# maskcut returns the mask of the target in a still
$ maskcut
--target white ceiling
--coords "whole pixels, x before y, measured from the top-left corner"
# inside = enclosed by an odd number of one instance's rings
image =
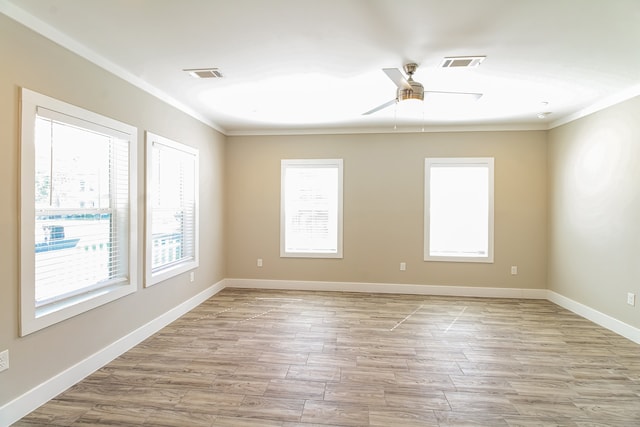
[[[598,105],[640,93],[640,0],[627,0],[177,0],[0,0],[0,11],[212,125],[228,135],[285,133],[378,132],[409,131],[450,129],[546,129],[594,110]],[[406,112],[401,103],[365,117],[361,114],[395,97],[396,86],[380,69],[401,68],[406,61],[420,64],[414,78],[431,91],[481,92],[485,95],[475,103],[451,102],[425,98],[422,112]],[[438,67],[445,56],[485,55],[487,60],[475,69],[444,69]],[[196,80],[188,75],[183,69],[218,67],[225,78]],[[539,112],[552,112],[545,119],[537,118]]]

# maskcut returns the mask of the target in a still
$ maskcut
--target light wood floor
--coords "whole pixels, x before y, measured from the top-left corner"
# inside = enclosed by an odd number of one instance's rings
[[[224,426],[492,426],[640,426],[640,346],[544,300],[484,299],[400,295],[227,289],[18,422],[17,426],[65,425]]]

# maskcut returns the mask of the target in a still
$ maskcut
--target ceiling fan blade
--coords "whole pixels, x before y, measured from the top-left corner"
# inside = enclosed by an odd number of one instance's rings
[[[411,90],[412,89],[410,85],[401,71],[396,68],[386,68],[382,70],[396,85],[399,88]]]
[[[377,107],[362,114],[363,115],[369,115],[383,109],[388,107],[396,103],[397,102],[396,99],[393,99]]]
[[[460,95],[465,97],[466,98],[473,98],[473,100],[477,100],[483,96],[483,94],[481,93],[476,93],[458,92],[436,91],[428,91],[424,90],[425,95],[431,94],[444,95]]]

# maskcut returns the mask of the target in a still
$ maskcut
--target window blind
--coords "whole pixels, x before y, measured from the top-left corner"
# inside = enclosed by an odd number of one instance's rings
[[[115,136],[116,132],[101,133],[98,125],[76,118],[65,123],[66,115],[39,114],[51,110],[39,109],[36,118],[35,143],[35,306],[39,307],[128,280],[129,142]]]
[[[195,260],[196,230],[196,169],[197,157],[195,153],[184,151],[154,140],[152,147],[151,166],[152,170],[150,184],[152,217],[151,218],[152,241],[151,254],[151,267],[154,272],[188,261]]]
[[[146,211],[147,225],[146,229],[145,286],[151,286],[198,267],[199,261],[199,150],[195,148],[146,131],[146,155],[147,169],[146,174],[147,196]]]

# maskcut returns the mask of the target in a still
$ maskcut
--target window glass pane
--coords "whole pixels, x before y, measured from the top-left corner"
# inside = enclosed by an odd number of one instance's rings
[[[36,217],[36,260],[35,264],[36,290],[36,306],[50,303],[105,284],[116,275],[117,255],[111,249],[111,237],[110,232],[111,214],[64,215],[50,214]]]
[[[318,256],[341,257],[341,161],[330,160],[304,161],[283,161],[282,178],[282,240],[281,256]]]
[[[153,144],[151,190],[151,207],[153,211],[152,224],[152,269],[157,269],[194,256],[195,204],[194,156],[157,144]]]
[[[425,162],[425,260],[480,262],[493,262],[493,158],[427,158]]]
[[[110,181],[111,141],[110,137],[47,119],[38,117],[36,123],[36,209],[61,208],[109,208]]]
[[[286,202],[285,211],[287,227],[285,238],[287,251],[296,252],[330,252],[335,253],[337,249],[337,195],[338,173],[337,169],[323,168],[287,168],[285,184],[285,198]]]
[[[431,167],[431,174],[430,192],[431,199],[430,222],[430,254],[442,256],[487,256],[488,250],[488,168],[475,166],[473,167]]]

